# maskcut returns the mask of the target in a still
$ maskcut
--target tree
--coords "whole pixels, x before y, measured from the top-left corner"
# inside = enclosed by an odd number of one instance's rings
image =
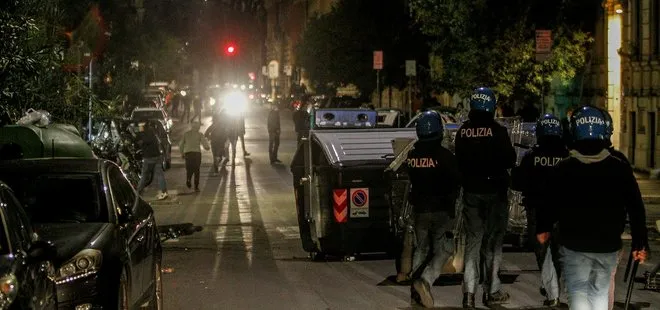
[[[496,0],[450,0],[446,1],[424,0],[412,0],[411,5],[416,21],[423,33],[433,38],[431,42],[433,76],[437,88],[453,93],[466,94],[477,86],[490,86],[498,92],[501,101],[506,101],[511,98],[521,98],[529,95],[540,96],[543,88],[548,86],[551,80],[558,78],[565,83],[570,83],[583,69],[587,62],[590,43],[594,40],[588,32],[594,24],[599,4],[592,0],[586,1],[572,0],[550,0],[544,1],[522,0],[508,1],[506,5]],[[542,63],[535,62],[535,29],[548,29],[553,31],[554,41],[552,58]],[[587,12],[588,17],[575,15],[575,10]]]
[[[420,32],[415,28],[410,26],[410,19],[405,10],[405,2],[401,0],[391,1],[367,0],[340,0],[330,13],[313,17],[309,22],[301,41],[296,48],[296,58],[312,80],[318,85],[354,83],[363,93],[369,93],[376,88],[376,77],[372,67],[373,53],[377,49],[384,51],[384,69],[380,76],[385,76],[385,84],[404,84],[404,64],[406,59],[417,59],[419,65],[426,65],[428,54],[428,49]]]

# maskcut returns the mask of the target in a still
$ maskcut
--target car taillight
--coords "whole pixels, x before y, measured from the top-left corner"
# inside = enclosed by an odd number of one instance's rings
[[[347,222],[348,216],[348,189],[333,189],[333,211],[335,220],[339,223],[343,223]]]

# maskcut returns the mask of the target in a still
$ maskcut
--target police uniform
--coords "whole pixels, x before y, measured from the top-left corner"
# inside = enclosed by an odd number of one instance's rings
[[[411,184],[411,191],[409,195],[409,201],[413,206],[415,222],[415,231],[417,243],[413,258],[412,277],[417,279],[413,282],[413,292],[418,292],[422,305],[433,308],[433,299],[430,292],[430,288],[441,273],[444,265],[453,254],[454,249],[455,205],[456,198],[460,188],[459,174],[453,153],[441,145],[442,139],[442,126],[441,119],[438,113],[434,111],[424,113],[418,122],[417,131],[419,139],[407,156],[406,166]],[[431,248],[434,254],[428,264],[424,266],[428,253]]]
[[[547,204],[539,210],[538,223],[538,240],[546,241],[556,222],[560,233],[558,240],[560,245],[560,260],[563,272],[562,276],[568,292],[569,309],[608,309],[611,276],[618,264],[618,254],[622,247],[621,235],[626,225],[626,215],[629,219],[632,238],[632,249],[638,253],[645,253],[648,249],[645,209],[637,182],[629,165],[611,155],[608,150],[607,129],[603,113],[592,107],[583,107],[576,111],[571,121],[571,130],[574,142],[570,157],[557,164],[548,183],[548,190],[562,195],[549,195]]]
[[[556,242],[541,244],[536,240],[536,232],[537,210],[541,204],[545,203],[547,196],[556,194],[547,191],[547,182],[555,165],[568,156],[568,151],[562,138],[563,130],[559,119],[550,114],[545,114],[537,123],[536,127],[537,145],[523,157],[520,165],[513,170],[512,188],[522,192],[524,205],[526,209],[528,240],[533,246],[538,266],[541,271],[541,278],[542,282],[541,291],[547,298],[545,306],[559,306],[559,286],[558,277],[559,273],[558,262],[558,247]]]
[[[462,176],[463,196],[463,215],[466,232],[465,266],[463,287],[464,297],[463,304],[464,308],[474,308],[474,297],[480,278],[479,264],[482,260],[485,266],[483,303],[490,305],[505,303],[509,298],[508,294],[500,289],[501,284],[498,275],[499,268],[501,261],[503,241],[508,223],[508,195],[509,177],[508,170],[514,167],[516,160],[516,154],[506,129],[494,120],[494,114],[496,102],[494,94],[489,88],[477,88],[470,99],[471,109],[468,120],[460,127],[455,139],[455,149],[459,170]]]

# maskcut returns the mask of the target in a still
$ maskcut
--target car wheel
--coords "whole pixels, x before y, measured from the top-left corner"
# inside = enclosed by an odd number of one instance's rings
[[[150,299],[148,309],[158,310],[163,309],[163,297],[162,274],[162,267],[160,262],[155,262],[155,267],[154,283],[152,295]]]
[[[127,276],[125,271],[123,271],[120,277],[119,281],[117,297],[118,297],[117,302],[117,309],[120,310],[128,310],[129,308],[128,295],[128,291]]]

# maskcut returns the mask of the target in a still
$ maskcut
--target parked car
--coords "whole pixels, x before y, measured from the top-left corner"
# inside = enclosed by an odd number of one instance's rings
[[[53,262],[56,258],[56,251],[54,246],[44,241],[32,230],[31,223],[21,205],[14,195],[12,190],[4,183],[0,182],[0,239],[0,283],[3,283],[0,287],[0,309],[57,309],[56,289],[54,279],[55,271]]]
[[[0,179],[4,179],[14,190],[39,235],[55,245],[57,249],[55,278],[59,308],[71,309],[75,308],[134,309],[146,305],[158,309],[162,309],[162,294],[161,271],[162,248],[152,208],[148,203],[141,199],[117,165],[107,160],[97,159],[54,158],[50,159],[32,159],[0,162]]]
[[[164,109],[152,107],[138,107],[133,110],[131,115],[131,119],[135,121],[141,121],[155,119],[161,122],[168,133],[171,131],[173,124],[173,120],[169,117],[167,113]]]

